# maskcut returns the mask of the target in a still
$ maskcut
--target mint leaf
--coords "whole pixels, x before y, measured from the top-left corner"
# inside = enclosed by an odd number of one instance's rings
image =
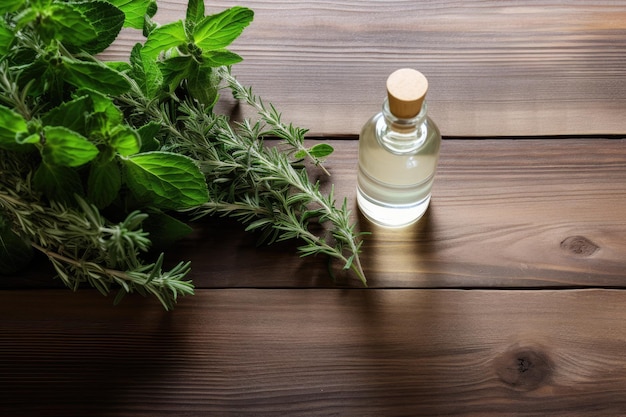
[[[141,141],[141,147],[140,152],[146,152],[158,150],[160,146],[160,143],[158,139],[156,139],[157,134],[161,131],[161,125],[156,122],[152,121],[138,129]]]
[[[116,61],[105,61],[104,64],[108,67],[118,72],[119,73],[127,73],[131,70],[131,66],[128,62]]]
[[[112,98],[105,94],[88,88],[82,88],[77,91],[76,95],[86,95],[90,98],[92,107],[90,110],[89,119],[93,119],[92,121],[103,133],[116,126],[124,122],[124,114],[115,104]]]
[[[161,51],[165,51],[177,47],[186,43],[187,41],[184,29],[183,23],[181,20],[158,27],[151,31],[142,49],[142,54],[150,59],[155,60]]]
[[[125,17],[124,26],[136,29],[143,29],[144,17],[150,14],[150,10],[153,9],[156,4],[155,0],[108,0],[114,5],[120,9],[124,13]]]
[[[109,160],[103,163],[95,163],[91,165],[87,185],[87,195],[90,201],[99,208],[104,208],[110,205],[116,198],[121,188],[122,180],[121,170],[116,160]]]
[[[51,86],[55,86],[62,83],[62,79],[61,74],[58,68],[53,67],[41,57],[29,63],[24,63],[18,75],[18,83],[23,89],[27,84],[29,87],[29,94],[32,96],[39,96],[50,90]]]
[[[118,125],[109,132],[110,136],[109,143],[120,155],[125,156],[136,154],[140,151],[141,145],[140,137],[136,131],[130,127],[125,125]]]
[[[73,167],[81,166],[95,158],[99,152],[97,147],[83,136],[78,133],[64,127],[58,126],[46,126],[43,128],[44,138],[44,145],[41,151],[43,160],[46,164]]]
[[[156,14],[158,10],[156,0],[151,1],[144,16],[142,32],[143,36],[147,38],[152,31],[159,26],[157,22],[156,24],[152,19]]]
[[[328,156],[334,152],[334,148],[332,146],[325,143],[321,143],[307,149],[302,149],[298,151],[294,154],[294,160],[300,160],[304,159],[308,156],[318,161],[323,159]]]
[[[202,21],[197,24],[193,33],[193,39],[196,45],[205,50],[219,50],[224,48],[230,44],[242,33],[243,29],[249,25],[253,19],[254,15],[253,11],[247,8],[236,6],[217,14],[205,17]]]
[[[156,63],[155,60],[146,57],[141,53],[142,49],[142,45],[138,43],[133,48],[130,55],[131,71],[131,76],[137,83],[141,90],[148,99],[155,98],[160,90],[163,82],[163,76]]]
[[[85,128],[86,121],[84,117],[93,110],[91,100],[86,96],[82,96],[62,104],[52,109],[41,118],[44,125],[58,126],[62,126],[79,133],[83,135],[87,135]]]
[[[39,134],[38,133],[35,133],[31,134],[18,134],[17,138],[16,139],[17,143],[21,145],[26,144],[34,144],[39,143],[41,139]],[[27,150],[33,149],[32,147],[23,147],[23,150]]]
[[[201,103],[207,106],[207,108],[212,108],[216,103],[218,99],[218,93],[219,75],[213,68],[204,66],[199,66],[196,64],[189,72],[187,80],[187,87],[192,96]]]
[[[83,51],[93,54],[99,53],[103,51],[111,45],[117,37],[125,21],[125,15],[122,10],[107,1],[95,0],[84,1],[71,3],[72,7],[81,12],[86,20],[93,28],[96,34],[95,38],[87,42],[80,44]]]
[[[70,3],[55,3],[49,6],[46,16],[41,23],[44,28],[52,35],[53,39],[60,41],[65,44],[76,46],[84,45],[96,39],[98,36],[93,26],[87,21],[82,13]]]
[[[328,156],[334,152],[334,148],[332,146],[325,143],[320,143],[322,144],[317,144],[310,148],[309,150],[309,154],[313,157],[317,159],[322,159]]]
[[[64,166],[55,166],[42,163],[37,169],[33,177],[33,183],[36,189],[42,192],[48,199],[57,201],[66,202],[74,201],[74,194],[82,195],[83,191],[80,175],[72,168]]]
[[[4,21],[0,20],[0,55],[4,55],[8,54],[11,48],[11,45],[14,39],[14,34],[12,30],[5,25]]]
[[[14,12],[18,10],[23,6],[25,5],[26,1],[24,0],[2,0],[2,2],[0,5],[0,14],[10,13]]]
[[[78,61],[63,56],[64,69],[66,69],[65,80],[69,83],[77,87],[82,87],[95,90],[104,94],[117,95],[121,95],[130,89],[130,85],[127,79],[121,74],[113,69],[99,63],[93,62]]]
[[[194,58],[188,55],[183,56],[178,56],[166,59],[166,60],[158,62],[158,67],[163,77],[163,85],[171,91],[175,90],[180,84],[182,80],[189,77],[192,72],[195,72],[198,65]]]
[[[189,225],[163,212],[155,212],[149,214],[149,216],[142,224],[142,228],[149,233],[152,244],[151,250],[164,250],[178,240],[183,238],[191,233],[193,230]]]
[[[221,50],[217,51],[207,51],[203,52],[202,57],[204,62],[208,65],[213,67],[228,66],[241,62],[243,58],[237,54],[226,50]]]
[[[125,174],[126,184],[138,200],[165,209],[184,209],[193,207],[208,201],[208,194],[205,177],[192,159],[179,154],[155,151],[134,155],[124,160],[125,164]]]
[[[0,105],[0,148],[11,150],[16,150],[21,148],[21,147],[17,140],[19,134],[28,134],[28,127],[25,119],[21,115],[6,107]]]
[[[306,158],[307,156],[307,151],[305,150],[299,150],[294,154],[294,158],[296,161],[300,161]]]
[[[192,33],[197,23],[201,21],[205,16],[205,8],[203,0],[188,0],[185,22],[185,28],[188,34]]]

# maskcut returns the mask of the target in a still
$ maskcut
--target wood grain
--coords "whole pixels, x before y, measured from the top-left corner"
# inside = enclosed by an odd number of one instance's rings
[[[255,10],[255,21],[231,47],[246,59],[233,70],[244,84],[253,86],[256,92],[282,110],[286,119],[311,130],[314,135],[357,134],[366,119],[379,110],[385,93],[384,82],[393,70],[406,66],[420,69],[430,80],[428,99],[430,111],[445,136],[498,136],[626,134],[626,1],[599,2],[586,0],[514,1],[474,0],[461,2],[448,0],[426,1],[364,1],[336,2],[308,1],[213,1],[206,5],[209,12],[214,13],[235,5],[247,6]],[[126,59],[133,43],[141,39],[140,33],[126,30],[104,57],[108,59]],[[158,22],[165,23],[184,17],[186,0],[159,0]],[[230,109],[234,103],[226,99],[225,108]]]
[[[626,348],[626,292],[606,290],[557,291],[300,290],[223,290],[201,290],[195,297],[184,299],[173,313],[164,313],[154,300],[135,298],[115,308],[93,290],[74,294],[57,291],[0,292],[0,403],[6,416],[276,416],[398,416],[402,415],[525,416],[614,416],[626,413],[626,360],[623,353]]]
[[[329,142],[337,149],[325,164],[333,175],[325,180],[324,191],[333,183],[338,200],[347,199],[359,230],[373,233],[365,238],[362,260],[370,287],[433,288],[480,288],[625,286],[626,252],[626,140],[568,140],[444,140],[430,209],[420,223],[403,230],[389,230],[375,227],[358,214],[355,201],[357,141],[335,140]],[[258,247],[256,235],[243,232],[243,227],[230,219],[216,218],[198,224],[194,234],[167,251],[169,262],[192,260],[193,269],[190,276],[199,288],[242,287],[330,287],[338,285],[361,286],[354,276],[341,276],[337,284],[329,277],[324,257],[300,259],[296,254],[297,242]],[[0,281],[0,288],[21,287],[60,286],[60,281],[51,281],[52,271],[44,273],[34,268],[23,277]]]
[[[622,140],[555,140],[551,141],[533,140],[444,140],[430,209],[420,222],[402,231],[374,227],[358,214],[355,203],[355,181],[357,146],[355,141],[332,141],[337,150],[327,163],[338,198],[347,196],[360,230],[373,233],[365,238],[362,260],[371,287],[455,287],[530,287],[623,286],[626,267],[626,142]],[[195,259],[194,280],[200,286],[253,286],[332,286],[323,258],[301,259],[295,257],[295,244],[257,248],[254,236],[235,233],[236,224],[219,222],[211,224],[198,235],[178,246],[182,253],[203,254]]]
[[[355,277],[340,275],[336,283],[329,277],[324,258],[297,258],[295,242],[256,247],[256,238],[229,219],[215,218],[198,223],[193,234],[168,251],[168,263],[191,259],[197,295],[181,299],[174,312],[165,312],[155,299],[130,296],[118,306],[92,289],[63,290],[39,257],[24,276],[0,278],[0,416],[151,416],[210,417],[329,416],[626,416],[626,278],[626,140],[626,117],[626,1],[555,0],[315,1],[252,0],[207,2],[209,12],[240,4],[255,10],[255,21],[231,47],[246,59],[233,70],[242,82],[283,111],[284,119],[311,129],[311,138],[326,136],[336,150],[326,164],[333,177],[322,179],[325,191],[334,183],[337,198],[346,197],[359,230],[373,232],[364,238],[362,258],[370,288],[361,288]],[[374,227],[358,214],[355,202],[357,135],[365,120],[380,109],[387,74],[404,65],[423,71],[430,80],[429,110],[447,138],[444,142],[430,209],[422,221],[409,229],[393,231]],[[124,61],[140,33],[126,29],[103,59]],[[186,0],[159,0],[158,21],[165,23],[184,17]],[[218,108],[236,118],[252,115],[226,95]]]

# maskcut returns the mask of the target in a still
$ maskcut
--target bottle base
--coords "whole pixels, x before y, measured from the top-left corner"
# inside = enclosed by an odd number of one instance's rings
[[[357,203],[360,211],[368,220],[377,225],[389,228],[399,228],[409,226],[418,221],[424,214],[428,208],[431,197],[430,193],[423,199],[415,203],[406,205],[392,205],[386,204],[370,199],[357,188]]]

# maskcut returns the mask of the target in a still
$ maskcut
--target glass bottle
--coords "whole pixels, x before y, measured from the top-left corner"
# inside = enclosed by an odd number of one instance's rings
[[[428,82],[424,75],[415,70],[406,68],[393,72],[387,80],[387,99],[383,102],[382,112],[375,115],[364,125],[359,140],[357,186],[357,202],[362,213],[373,223],[388,227],[401,227],[409,225],[420,219],[428,208],[441,144],[441,134],[434,122],[428,117],[425,99],[428,88]]]

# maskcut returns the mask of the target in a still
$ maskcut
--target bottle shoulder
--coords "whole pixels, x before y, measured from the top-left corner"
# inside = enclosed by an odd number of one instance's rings
[[[441,140],[441,133],[439,128],[435,121],[431,118],[432,117],[427,116],[426,121],[429,131],[431,131],[431,135],[437,137]]]
[[[370,118],[362,127],[359,139],[363,145],[382,147],[390,152],[399,154],[419,152],[424,147],[432,148],[434,146],[438,148],[438,144],[441,140],[440,130],[436,124],[430,117],[426,117],[417,125],[409,129],[403,128],[402,130],[394,129],[387,121],[382,113],[377,113]]]

